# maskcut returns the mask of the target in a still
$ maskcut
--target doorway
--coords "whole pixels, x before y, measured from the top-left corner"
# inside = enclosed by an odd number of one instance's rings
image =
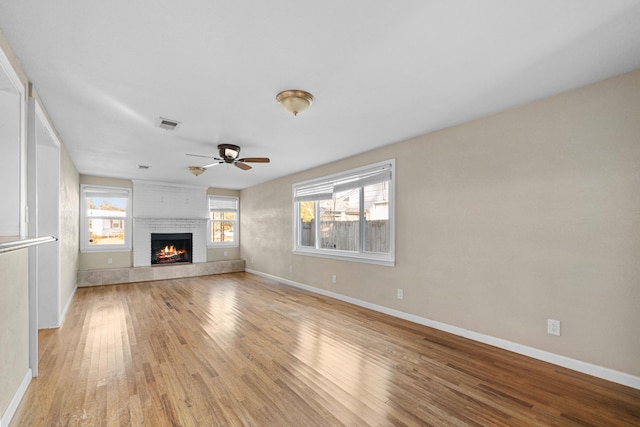
[[[38,236],[45,235],[60,236],[60,216],[59,212],[60,196],[60,143],[43,111],[34,99],[29,98],[29,108],[27,156],[28,160],[27,172],[28,178],[28,224],[29,234]],[[30,363],[34,377],[38,374],[37,363],[38,353],[37,336],[38,330],[59,327],[61,320],[60,270],[60,241],[51,244],[39,246],[30,249],[29,265],[30,275],[29,283],[30,325]]]

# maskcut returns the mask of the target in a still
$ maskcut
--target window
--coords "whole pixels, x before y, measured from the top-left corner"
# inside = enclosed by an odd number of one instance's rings
[[[131,214],[130,203],[131,190],[127,188],[119,188],[81,185],[81,248],[82,252],[99,251],[131,250]]]
[[[394,266],[394,188],[395,160],[389,160],[380,163],[334,175],[293,185],[294,217],[294,253],[367,262]]]
[[[239,201],[237,197],[209,196],[209,217],[208,230],[209,238],[208,245],[213,247],[218,246],[238,246],[239,230],[239,216],[238,207]]]

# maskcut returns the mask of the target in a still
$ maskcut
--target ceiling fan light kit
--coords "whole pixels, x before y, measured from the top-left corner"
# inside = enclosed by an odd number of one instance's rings
[[[197,154],[187,154],[188,156],[209,158],[210,159],[217,160],[215,162],[201,167],[197,166],[189,166],[188,169],[193,175],[197,176],[203,173],[207,168],[215,166],[219,164],[231,164],[245,171],[251,169],[252,167],[245,163],[269,163],[270,159],[267,157],[253,157],[239,158],[240,148],[239,146],[232,144],[220,144],[217,146],[220,157],[216,157]]]
[[[311,105],[314,99],[310,93],[302,90],[286,90],[281,92],[276,96],[276,100],[281,104],[285,111],[295,116],[304,111]]]
[[[238,156],[240,151],[240,147],[236,145],[230,144],[219,144],[218,147],[220,157],[227,163],[231,163],[236,160]]]

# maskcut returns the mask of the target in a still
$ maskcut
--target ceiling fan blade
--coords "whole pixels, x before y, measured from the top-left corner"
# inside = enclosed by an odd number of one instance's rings
[[[220,164],[225,162],[218,161],[217,162],[202,166],[202,167],[206,169],[207,168],[219,165]]]
[[[239,162],[246,162],[265,163],[269,163],[270,161],[270,159],[266,157],[247,157],[249,158],[244,158],[236,160]]]
[[[217,157],[203,155],[193,154],[186,154],[187,156],[200,157],[214,159],[219,160],[221,159],[215,158]]]
[[[234,165],[241,169],[246,170],[248,170],[252,168],[252,167],[242,162],[234,162]]]

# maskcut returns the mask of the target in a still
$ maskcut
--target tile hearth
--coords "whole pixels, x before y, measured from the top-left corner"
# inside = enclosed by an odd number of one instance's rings
[[[216,274],[220,274],[245,271],[245,260],[240,259],[187,264],[176,264],[163,266],[147,267],[139,267],[108,269],[90,270],[82,270],[78,271],[77,280],[78,287],[128,283],[146,281],[170,279]]]

